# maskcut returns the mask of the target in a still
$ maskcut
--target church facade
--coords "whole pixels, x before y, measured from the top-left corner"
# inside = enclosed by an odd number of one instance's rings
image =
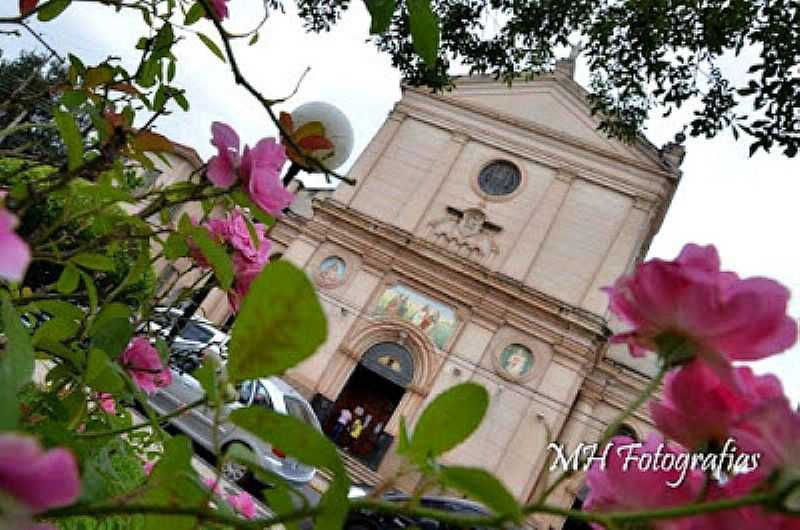
[[[428,402],[447,387],[470,380],[482,384],[490,394],[489,410],[483,424],[471,438],[444,457],[446,463],[484,467],[499,477],[522,502],[531,499],[544,487],[551,455],[546,446],[554,439],[569,446],[592,441],[647,383],[653,367],[650,359],[635,362],[623,351],[608,347],[607,297],[600,291],[641,260],[660,225],[680,179],[681,147],[670,144],[660,149],[643,140],[630,145],[604,137],[589,111],[583,90],[572,80],[572,64],[562,61],[554,73],[510,86],[485,78],[458,79],[454,91],[441,95],[405,86],[403,96],[349,173],[356,185],[340,184],[332,194],[315,198],[310,216],[285,215],[271,232],[276,252],[306,270],[316,285],[329,322],[329,338],[315,355],[285,376],[313,402],[327,432],[334,434],[345,452],[382,477],[394,472],[399,463],[393,452],[401,415],[411,425]],[[582,484],[580,475],[555,492],[553,502],[571,506]],[[641,438],[649,430],[646,412],[639,411],[624,428]],[[350,413],[347,429],[335,429],[344,409]],[[411,476],[397,485],[411,489],[418,478]],[[538,523],[560,527],[560,520],[541,518]],[[357,436],[350,435],[355,419],[360,420]]]

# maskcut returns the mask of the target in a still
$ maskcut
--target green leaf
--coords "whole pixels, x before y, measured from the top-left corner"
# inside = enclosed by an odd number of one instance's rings
[[[70,261],[87,269],[106,272],[113,271],[114,269],[114,261],[109,257],[101,254],[91,253],[81,253],[69,259]]]
[[[85,102],[89,98],[86,92],[82,90],[67,90],[61,95],[60,102],[69,109],[72,110],[76,109]]]
[[[212,240],[207,229],[202,227],[192,226],[189,229],[189,234],[193,243],[199,248],[202,254],[208,261],[211,265],[220,287],[224,290],[229,289],[233,283],[234,275],[233,265],[230,257],[223,246]]]
[[[199,383],[205,392],[209,404],[213,404],[218,402],[220,397],[219,388],[217,381],[217,372],[219,368],[219,364],[213,355],[207,355],[202,366],[193,372],[192,374]]]
[[[163,506],[179,506],[205,508],[204,503],[207,493],[198,481],[197,476],[191,465],[191,460],[193,456],[191,441],[184,436],[177,436],[164,441],[164,454],[156,463],[148,480],[146,492],[142,497],[143,504],[153,504]],[[172,530],[188,530],[197,527],[197,520],[192,516],[178,517],[171,515],[148,515],[144,520],[146,530],[162,530],[168,528]]]
[[[522,515],[520,506],[514,497],[503,484],[502,482],[484,469],[452,466],[443,466],[440,471],[440,478],[445,486],[459,491],[480,502],[499,515],[510,515],[514,521],[519,521]]]
[[[266,266],[253,283],[241,306],[233,328],[227,367],[230,378],[234,381],[268,376],[281,373],[312,355],[325,340],[327,333],[327,323],[314,289],[304,272],[285,261],[276,261]]]
[[[22,386],[31,380],[34,368],[34,361],[33,348],[30,336],[22,324],[19,315],[7,295],[2,293],[2,311],[3,331],[6,336],[7,343],[0,357],[0,413],[0,431],[11,430],[15,429],[19,418],[19,412],[17,392]]]
[[[41,7],[37,12],[37,16],[40,21],[45,22],[52,20],[62,13],[70,4],[72,0],[52,0]]]
[[[395,10],[396,4],[396,0],[364,0],[367,8],[371,16],[370,34],[380,34],[385,32],[389,27],[392,16]]]
[[[55,317],[79,321],[83,319],[84,315],[83,311],[75,305],[59,300],[42,300],[35,303],[37,309]]]
[[[83,158],[83,144],[78,126],[73,116],[68,112],[63,111],[57,107],[53,110],[54,120],[67,149],[68,165],[68,169],[72,171],[81,165]]]
[[[110,360],[108,356],[102,351],[96,348],[90,348],[87,361],[87,365],[85,376],[87,384],[97,391],[115,394],[123,391],[125,387],[124,381],[117,371],[117,365]]]
[[[59,343],[76,335],[80,328],[78,321],[61,318],[55,318],[46,321],[35,332],[33,338],[33,343],[36,347],[42,340]]]
[[[164,249],[164,255],[166,259],[171,261],[188,255],[189,249],[185,238],[182,234],[173,232],[167,238]]]
[[[474,383],[464,383],[452,387],[437,396],[425,409],[416,424],[407,453],[409,457],[417,462],[423,462],[430,458],[434,458],[457,446],[473,433],[480,424],[487,410],[489,401],[488,394],[482,386]]]
[[[169,347],[164,339],[160,337],[158,337],[155,342],[155,347],[159,353],[159,356],[165,367],[167,365],[170,354]]]
[[[57,282],[56,287],[59,292],[63,294],[69,294],[73,292],[77,289],[80,279],[80,274],[77,268],[69,262],[64,268]]]
[[[206,14],[205,10],[203,6],[200,2],[197,2],[189,9],[187,13],[184,21],[184,25],[188,26],[193,24],[199,20]]]
[[[287,454],[311,466],[325,469],[337,474],[345,470],[336,448],[323,434],[310,425],[292,416],[281,414],[259,406],[234,409],[229,416],[231,422],[244,429]]]
[[[94,314],[97,309],[98,302],[98,298],[97,289],[91,276],[85,272],[81,271],[80,274],[83,280],[87,290],[87,294],[89,302],[89,315]]]
[[[197,35],[200,39],[212,53],[218,57],[223,63],[227,62],[221,50],[216,43],[215,43],[207,36],[202,33],[197,33]]]
[[[147,240],[143,240],[140,246],[137,260],[124,279],[117,287],[117,292],[121,292],[126,287],[138,281],[150,265],[150,254]]]
[[[414,48],[416,52],[425,62],[430,69],[434,66],[437,58],[440,39],[439,21],[431,6],[431,0],[407,0],[409,12],[411,37]]]
[[[127,306],[119,303],[112,303],[105,306],[96,317],[88,333],[91,340],[92,347],[102,350],[112,359],[116,358],[128,344],[134,333],[134,328],[130,320],[131,309]]]
[[[319,505],[321,512],[315,521],[314,529],[319,530],[337,530],[341,528],[348,511],[347,494],[349,490],[349,479],[335,446],[321,433],[309,425],[296,418],[271,411],[261,407],[250,407],[234,410],[230,415],[230,421],[277,448],[307,464],[319,468],[327,469],[335,478],[321,499]]]
[[[119,303],[112,303],[105,305],[95,319],[90,330],[94,330],[103,326],[109,321],[113,319],[120,318],[130,320],[131,314],[131,308],[125,304]]]
[[[256,32],[251,38],[249,41],[249,46],[252,46],[258,42],[260,33]]]

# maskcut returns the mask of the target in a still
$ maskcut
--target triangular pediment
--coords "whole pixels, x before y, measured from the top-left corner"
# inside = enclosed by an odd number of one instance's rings
[[[447,94],[447,98],[470,106],[533,125],[572,140],[651,166],[657,170],[664,170],[656,148],[643,140],[630,145],[618,140],[610,138],[598,129],[599,120],[592,116],[582,88],[570,79],[565,79],[558,75],[546,75],[531,81],[515,81],[511,86],[485,77],[467,77],[457,79],[453,90]]]

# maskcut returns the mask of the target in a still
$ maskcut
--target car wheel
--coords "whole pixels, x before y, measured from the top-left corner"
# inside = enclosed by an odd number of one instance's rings
[[[250,476],[250,472],[247,467],[239,463],[228,460],[223,465],[222,470],[222,474],[225,479],[240,486],[244,486],[248,483]]]

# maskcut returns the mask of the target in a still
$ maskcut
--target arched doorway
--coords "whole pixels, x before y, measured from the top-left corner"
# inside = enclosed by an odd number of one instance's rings
[[[363,355],[344,386],[334,404],[325,426],[325,430],[334,440],[336,444],[369,466],[376,469],[392,438],[383,431],[404,395],[413,378],[414,370],[414,362],[411,353],[403,346],[394,342],[380,342],[370,347]]]

